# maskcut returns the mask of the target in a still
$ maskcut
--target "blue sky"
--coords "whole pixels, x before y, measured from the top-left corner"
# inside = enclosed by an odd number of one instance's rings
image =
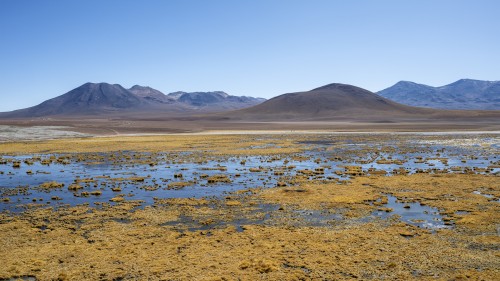
[[[401,80],[408,80],[435,86],[447,84],[462,78],[489,80],[500,80],[500,1],[421,0],[417,1],[307,0],[300,1],[290,0],[227,0],[132,1],[120,0],[50,1],[0,0],[0,112],[36,105],[45,100],[62,94],[86,82],[118,83],[128,88],[136,84],[150,86],[164,92],[222,90],[234,95],[249,95],[269,98],[283,93],[307,90],[334,82],[351,84],[375,91],[388,87]]]

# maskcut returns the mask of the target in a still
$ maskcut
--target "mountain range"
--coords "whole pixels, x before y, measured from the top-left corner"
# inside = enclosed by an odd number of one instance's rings
[[[58,97],[56,97],[45,101],[35,106],[10,112],[0,113],[0,117],[21,118],[53,116],[97,116],[134,113],[145,113],[189,114],[215,112],[238,109],[253,106],[264,101],[266,99],[241,96],[233,96],[221,91],[209,92],[177,92],[166,95],[159,91],[150,87],[136,85],[127,90],[119,84],[97,83],[86,83]]]
[[[376,93],[381,96],[387,98],[399,103],[413,106],[443,109],[487,110],[500,110],[500,81],[486,81],[467,79],[462,79],[444,86],[434,87],[407,81],[401,81],[390,87]]]
[[[166,95],[159,91],[150,87],[136,85],[127,90],[118,84],[98,83],[87,83],[64,94],[32,107],[4,113],[0,113],[0,118],[13,118],[58,117],[84,119],[113,118],[156,121],[167,120],[206,120],[212,122],[243,122],[250,121],[281,122],[356,120],[371,122],[418,121],[441,119],[455,120],[455,118],[485,118],[489,120],[499,120],[500,111],[450,110],[408,106],[383,97],[393,90],[402,92],[399,97],[407,95],[420,96],[433,96],[436,88],[409,82],[401,82],[379,94],[352,85],[333,83],[307,91],[283,94],[268,100],[250,97],[232,96],[220,91],[208,92],[175,92]],[[460,89],[467,92],[473,92],[482,85],[491,100],[499,100],[495,89],[496,82],[461,80],[447,86],[439,87],[439,91],[447,91],[455,93]],[[467,101],[463,96],[462,101]]]

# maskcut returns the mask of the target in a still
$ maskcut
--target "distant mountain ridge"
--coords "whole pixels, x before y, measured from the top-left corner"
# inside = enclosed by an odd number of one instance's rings
[[[58,97],[56,97],[45,101],[38,105],[28,108],[8,112],[0,113],[0,117],[23,118],[27,117],[97,115],[120,113],[154,112],[158,113],[193,114],[200,112],[205,113],[238,109],[253,106],[266,100],[259,98],[232,96],[220,91],[212,92],[196,92],[192,93],[182,92],[177,92],[166,95],[159,91],[150,87],[137,85],[127,89],[118,84],[98,83],[86,83]]]
[[[224,102],[236,104],[248,104],[255,105],[266,100],[267,99],[242,96],[233,96],[226,93],[222,91],[216,91],[212,92],[176,92],[168,94],[167,97],[171,98],[184,103],[194,106],[205,106],[211,104],[220,103]]]
[[[462,79],[444,86],[436,87],[416,83],[408,81],[401,81],[392,86],[376,93],[381,96],[403,104],[414,106],[442,109],[490,110],[500,110],[500,81],[487,81],[467,79]]]
[[[187,105],[197,107],[204,107],[214,105],[218,105],[230,109],[236,109],[255,105],[266,100],[267,99],[244,96],[232,96],[222,91],[200,92],[187,92],[179,91],[170,93],[166,95],[161,92],[150,87],[136,85],[129,89],[135,95],[148,100],[151,101],[163,103],[174,103],[178,102]]]

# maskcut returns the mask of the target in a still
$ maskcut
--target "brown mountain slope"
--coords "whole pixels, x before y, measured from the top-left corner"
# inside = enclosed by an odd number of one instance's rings
[[[395,115],[402,116],[429,113],[433,110],[410,107],[393,102],[361,88],[349,85],[336,83],[331,84],[305,92],[290,93],[281,95],[271,99],[259,105],[227,114],[230,116],[255,119],[270,120],[279,120],[283,119],[296,120],[311,120],[328,119],[333,117],[340,118],[364,117],[388,115]]]

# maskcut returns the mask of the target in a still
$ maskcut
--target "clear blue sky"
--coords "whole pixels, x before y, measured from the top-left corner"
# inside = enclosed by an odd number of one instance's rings
[[[379,1],[291,0],[224,0],[134,1],[118,0],[50,1],[0,0],[0,112],[36,105],[45,100],[62,94],[86,82],[101,82],[118,83],[128,88],[136,84],[147,85],[164,92],[222,90],[234,95],[249,95],[269,98],[283,93],[307,90],[326,84],[336,82],[352,84],[374,91],[388,87],[400,80],[408,80],[435,86],[447,84],[462,78],[500,81],[500,1],[472,0],[468,1],[452,0]]]

